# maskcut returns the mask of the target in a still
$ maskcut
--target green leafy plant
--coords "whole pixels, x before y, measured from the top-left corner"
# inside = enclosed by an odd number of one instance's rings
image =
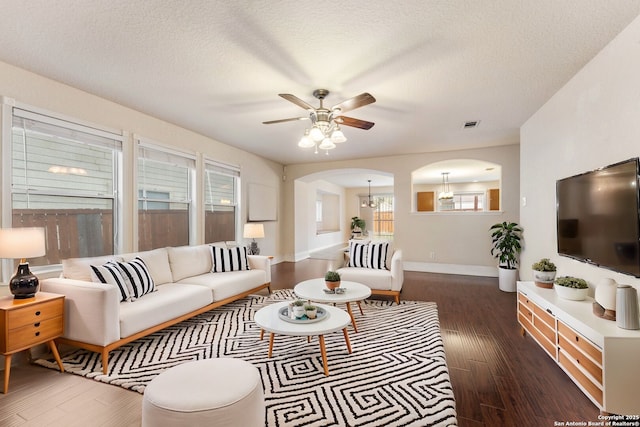
[[[499,265],[509,269],[516,269],[518,262],[518,255],[522,249],[521,241],[523,229],[515,222],[504,222],[495,224],[490,228],[492,241],[492,245],[491,254],[495,257],[499,259]]]
[[[338,272],[334,271],[327,271],[325,275],[325,281],[332,282],[337,282],[341,280],[340,274]]]
[[[312,311],[317,309],[317,307],[315,305],[311,304],[305,304],[304,307],[305,311]]]
[[[304,300],[298,299],[296,300],[294,300],[293,303],[294,306],[304,306],[305,302]]]
[[[584,289],[588,288],[588,284],[584,279],[568,276],[564,276],[555,279],[554,284],[560,286],[578,289]]]
[[[356,229],[357,228],[361,230],[361,231],[365,229],[366,225],[366,224],[365,220],[356,216],[355,216],[351,218],[351,229],[352,231]]]
[[[556,265],[552,262],[551,262],[549,258],[542,258],[541,260],[533,264],[532,265],[532,269],[538,271],[549,272],[556,271],[557,269]]]

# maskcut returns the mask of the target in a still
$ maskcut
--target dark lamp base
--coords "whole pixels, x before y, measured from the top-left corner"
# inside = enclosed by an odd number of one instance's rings
[[[39,281],[37,277],[30,272],[28,263],[20,263],[16,273],[11,279],[9,283],[9,288],[15,299],[25,299],[34,297],[38,290],[39,286]]]
[[[260,249],[258,248],[257,241],[256,243],[255,240],[250,243],[249,252],[250,255],[259,255],[260,253]]]

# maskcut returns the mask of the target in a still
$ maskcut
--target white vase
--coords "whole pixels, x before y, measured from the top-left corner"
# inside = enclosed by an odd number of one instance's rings
[[[305,314],[305,310],[303,306],[298,306],[294,305],[292,310],[295,317],[295,318],[299,319],[303,317]]]
[[[551,288],[556,275],[556,271],[540,271],[534,270],[534,281],[537,286],[547,288]]]
[[[499,289],[505,292],[516,292],[516,284],[518,277],[518,269],[509,269],[501,267],[498,267]]]
[[[558,296],[564,299],[576,301],[581,301],[585,299],[588,295],[589,289],[587,288],[584,289],[572,288],[569,287],[556,285],[554,283],[554,288]]]

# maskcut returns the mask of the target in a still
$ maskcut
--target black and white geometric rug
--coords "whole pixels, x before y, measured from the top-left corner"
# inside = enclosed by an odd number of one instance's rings
[[[325,377],[317,338],[308,343],[305,337],[276,336],[272,359],[267,358],[268,333],[261,342],[259,330],[253,321],[253,314],[264,305],[292,298],[291,290],[275,291],[270,297],[251,296],[203,314],[126,345],[110,353],[108,375],[102,375],[99,353],[77,350],[62,358],[66,371],[142,393],[146,385],[163,370],[188,361],[217,357],[236,357],[250,362],[260,370],[264,388],[268,426],[457,426],[454,396],[446,363],[443,343],[441,338],[436,303],[403,301],[399,305],[384,301],[369,300],[362,304],[364,316],[354,309],[359,332],[348,329],[353,352],[348,355],[342,332],[325,335],[330,375]],[[57,370],[54,362],[40,359],[36,363]]]

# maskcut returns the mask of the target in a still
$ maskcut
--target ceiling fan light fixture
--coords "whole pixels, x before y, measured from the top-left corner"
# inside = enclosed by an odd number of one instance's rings
[[[336,148],[336,146],[332,141],[330,138],[324,138],[319,146],[320,149],[324,149],[327,150]]]
[[[332,142],[335,143],[341,143],[346,141],[347,139],[342,132],[339,127],[335,127],[337,128],[332,132],[331,137]]]
[[[304,136],[302,137],[298,143],[298,146],[302,148],[310,148],[315,146],[315,143],[309,135],[309,131],[308,128],[305,132]]]
[[[309,135],[315,142],[319,142],[323,140],[325,138],[324,134],[321,129],[316,126],[314,126],[311,130],[309,134]]]

